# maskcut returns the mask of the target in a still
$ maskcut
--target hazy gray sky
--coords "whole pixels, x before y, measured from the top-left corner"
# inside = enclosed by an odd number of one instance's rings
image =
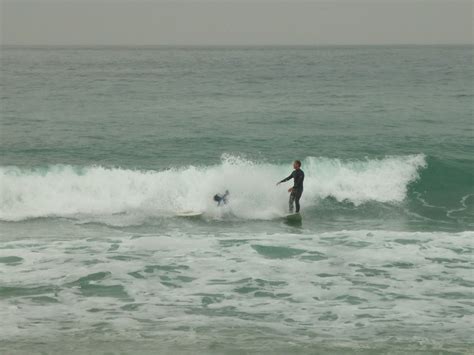
[[[209,1],[195,0],[156,1],[132,0],[124,1],[106,0],[0,0],[1,4],[1,44],[66,45],[156,45],[164,44],[175,45],[216,45],[301,44],[305,45],[332,44],[404,44],[473,43],[473,0],[314,0],[310,1],[234,0]]]

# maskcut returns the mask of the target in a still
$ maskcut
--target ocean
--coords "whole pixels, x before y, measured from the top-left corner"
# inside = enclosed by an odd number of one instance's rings
[[[468,353],[474,350],[473,325],[474,150],[473,137],[473,46],[330,46],[310,47],[1,47],[0,86],[0,352],[7,354],[154,354],[276,354],[350,354],[431,354]],[[294,159],[301,159],[305,178],[300,222],[286,219],[290,181],[277,187],[276,182],[291,174]],[[229,190],[229,202],[218,208],[212,195]],[[190,218],[177,216],[184,211],[199,211],[203,215]]]

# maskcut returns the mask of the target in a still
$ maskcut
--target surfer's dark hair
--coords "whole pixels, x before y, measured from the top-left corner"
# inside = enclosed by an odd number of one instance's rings
[[[299,160],[295,160],[294,163],[295,163],[299,166],[297,167],[301,167],[301,161]]]

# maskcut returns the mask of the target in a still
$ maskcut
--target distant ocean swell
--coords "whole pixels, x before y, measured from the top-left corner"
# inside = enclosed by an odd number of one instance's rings
[[[0,167],[1,188],[0,201],[0,219],[4,221],[19,221],[31,218],[50,217],[70,217],[98,215],[103,216],[124,213],[136,213],[151,216],[172,216],[177,212],[185,210],[201,211],[210,216],[218,215],[219,211],[212,200],[213,194],[229,189],[232,203],[225,210],[240,219],[270,219],[283,215],[286,209],[287,197],[286,186],[275,187],[275,182],[288,175],[291,170],[290,166],[257,162],[230,155],[223,155],[220,164],[212,166],[189,166],[161,171],[145,170],[132,170],[98,166],[80,167],[65,165],[58,165],[32,169],[24,169],[13,166]],[[303,162],[306,178],[305,183],[304,202],[305,208],[317,205],[320,200],[330,198],[358,206],[367,202],[398,203],[406,199],[410,185],[420,178],[420,173],[427,165],[425,155],[394,156],[377,159],[353,160],[347,161],[322,157],[307,157]]]

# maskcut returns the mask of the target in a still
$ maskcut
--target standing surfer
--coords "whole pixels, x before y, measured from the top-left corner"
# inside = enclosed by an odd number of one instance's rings
[[[294,184],[292,188],[288,189],[288,192],[290,192],[289,203],[289,209],[290,213],[293,213],[293,203],[296,207],[296,213],[299,213],[300,207],[299,201],[303,192],[303,187],[304,173],[301,169],[301,160],[294,160],[293,165],[294,171],[286,178],[277,183],[278,186],[281,182],[285,182],[291,179],[294,179]]]

